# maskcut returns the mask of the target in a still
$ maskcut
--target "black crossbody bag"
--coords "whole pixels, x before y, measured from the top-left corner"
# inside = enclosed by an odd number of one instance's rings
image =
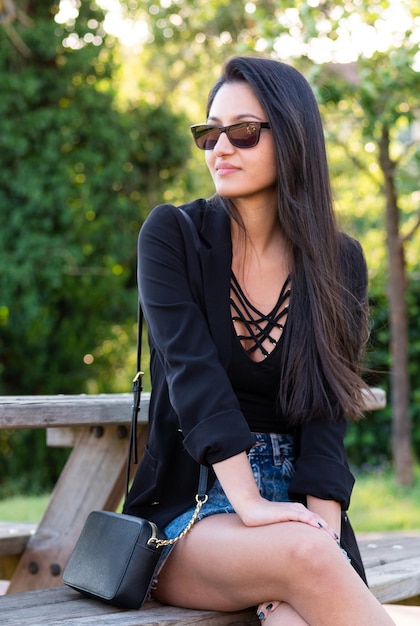
[[[63,573],[62,579],[65,584],[88,596],[125,609],[139,609],[148,597],[155,576],[161,554],[164,547],[175,543],[188,533],[196,520],[202,506],[207,499],[206,491],[207,487],[208,469],[201,464],[195,510],[189,522],[182,532],[174,538],[168,540],[165,535],[153,522],[133,516],[105,511],[92,511],[88,517]],[[128,452],[126,482],[126,499],[128,494],[132,456],[138,463],[137,436],[137,425],[142,389],[141,355],[143,314],[139,304],[137,359],[137,373],[133,381],[133,403]],[[181,211],[190,227],[197,246],[197,233],[190,217]]]

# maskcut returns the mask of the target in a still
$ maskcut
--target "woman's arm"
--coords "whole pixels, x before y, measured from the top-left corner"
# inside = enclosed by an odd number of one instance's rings
[[[340,503],[330,500],[324,500],[308,495],[307,498],[307,506],[309,510],[317,514],[325,520],[334,531],[339,539],[340,536],[341,526],[341,507]]]
[[[242,452],[223,461],[214,464],[213,468],[227,496],[235,511],[246,526],[258,526],[290,521],[295,521],[308,524],[318,529],[322,528],[329,533],[332,538],[336,540],[335,528],[331,527],[327,519],[316,510],[312,511],[300,503],[292,502],[271,502],[263,498],[259,492],[246,453]]]
[[[230,272],[230,247],[223,257],[226,262],[226,273],[217,277],[212,275],[215,253],[211,255],[212,261],[207,260],[207,265],[202,268],[187,222],[176,207],[169,205],[160,205],[151,212],[140,231],[138,257],[138,278],[140,299],[147,324],[152,357],[153,390],[166,387],[170,403],[179,420],[179,428],[182,432],[184,447],[193,459],[205,465],[213,464],[249,448],[254,441],[220,357],[219,350],[210,332],[205,294],[205,279],[209,280],[206,293],[210,287],[221,293],[219,300],[212,300],[211,307],[222,315],[226,313],[227,329],[230,321],[228,301]]]

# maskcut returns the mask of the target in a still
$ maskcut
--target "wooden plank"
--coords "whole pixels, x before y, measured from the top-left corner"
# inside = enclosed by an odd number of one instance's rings
[[[373,387],[369,387],[370,392],[365,392],[365,410],[368,411],[378,410],[386,407],[386,394],[384,390],[379,388]]]
[[[29,523],[8,522],[0,521],[0,555],[18,555],[22,553],[30,537],[35,533],[37,525]]]
[[[46,439],[48,447],[64,447],[73,448],[75,445],[84,427],[80,426],[73,427],[65,426],[64,427],[56,428],[51,427],[46,429]],[[121,428],[129,428],[128,424],[121,424]]]
[[[127,425],[131,420],[132,394],[100,394],[98,395],[29,396],[16,397],[12,396],[0,396],[0,429],[44,428],[49,427],[99,425],[123,423]],[[139,415],[139,423],[147,423],[150,393],[142,392],[141,409]]]
[[[10,580],[18,564],[20,556],[24,551],[29,539],[36,531],[36,524],[9,522],[0,522],[0,580]]]
[[[43,396],[0,396],[0,429],[42,428],[64,426],[73,426],[118,423],[128,423],[131,419],[132,393],[125,394],[71,395]],[[372,395],[366,393],[366,410],[376,410],[382,408],[386,405],[386,399],[385,392],[378,388],[371,388]],[[148,415],[150,394],[143,391],[141,401],[141,410],[139,416],[139,423],[146,423]]]
[[[218,613],[211,611],[189,610],[161,605],[155,602],[148,602],[138,611],[125,611],[85,598],[73,590],[66,588],[56,588],[47,590],[30,592],[5,596],[0,599],[1,625],[6,626],[66,626],[171,626],[177,624],[187,626],[191,625],[210,626],[259,626],[260,622],[256,617],[254,609],[232,613]]]
[[[408,557],[420,557],[420,534],[406,534],[384,533],[382,535],[365,539],[359,539],[359,545],[365,567],[369,568],[406,559]]]
[[[420,595],[420,535],[385,535],[381,537],[368,539],[359,541],[360,550],[365,567],[369,586],[374,595],[382,602],[394,602]]]
[[[14,594],[0,598],[1,626],[73,626],[190,626],[194,625],[205,626],[260,626],[253,609],[229,613],[223,613],[201,610],[189,610],[161,605],[156,602],[148,602],[138,611],[124,611],[86,598],[67,588],[57,588],[48,590],[28,592],[24,594]],[[420,607],[386,605],[385,607],[397,626],[417,626],[420,622]]]
[[[366,570],[369,586],[371,590],[380,602],[394,602],[415,596],[420,594],[420,557],[415,557],[379,565]]]
[[[96,509],[115,510],[119,504],[124,492],[127,451],[127,438],[121,440],[118,435],[118,425],[102,427],[102,431],[86,428],[80,437],[68,460],[51,497],[48,507],[34,535],[29,539],[27,547],[12,579],[9,589],[9,593],[52,587],[61,585],[61,575],[89,512]],[[147,435],[147,426],[140,428],[139,442],[140,450]]]

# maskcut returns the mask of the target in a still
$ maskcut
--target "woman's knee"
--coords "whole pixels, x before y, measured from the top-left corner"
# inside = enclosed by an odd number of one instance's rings
[[[296,530],[296,535],[292,541],[288,542],[287,547],[287,553],[283,555],[285,558],[284,562],[285,566],[284,571],[286,577],[296,577],[295,580],[299,580],[311,578],[314,580],[321,575],[326,576],[330,570],[333,575],[336,570],[340,557],[343,556],[343,564],[344,562],[344,557],[340,551],[339,547],[329,535],[321,529],[315,529],[307,525],[301,524]]]

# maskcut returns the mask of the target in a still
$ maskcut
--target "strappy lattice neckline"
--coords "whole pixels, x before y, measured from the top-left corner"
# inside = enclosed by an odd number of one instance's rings
[[[241,343],[251,341],[253,345],[249,348],[244,348],[245,352],[250,355],[258,349],[266,359],[275,348],[279,341],[282,335],[286,316],[288,312],[290,293],[291,293],[290,284],[291,280],[289,275],[282,288],[278,299],[272,310],[267,314],[262,313],[250,302],[244,293],[235,275],[232,270],[231,275],[231,293],[236,298],[230,297],[233,322],[241,322],[245,327],[247,334],[241,335],[237,333],[237,336]],[[276,328],[280,329],[280,335],[278,339],[272,338],[272,331]],[[272,349],[268,351],[264,345],[267,341],[271,344]]]

